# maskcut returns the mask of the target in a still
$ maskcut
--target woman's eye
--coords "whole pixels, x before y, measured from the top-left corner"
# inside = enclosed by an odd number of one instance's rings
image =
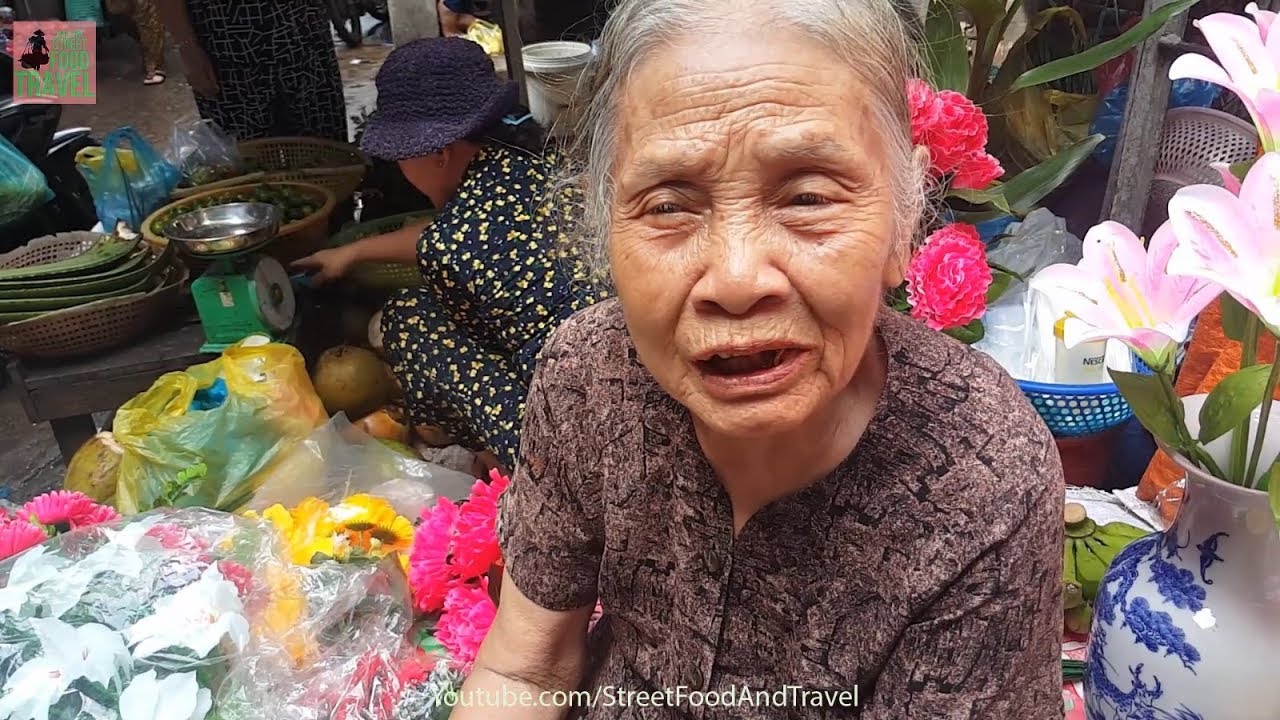
[[[668,202],[664,202],[654,206],[649,210],[649,214],[660,215],[674,214],[683,211],[682,207],[674,203]]]
[[[823,197],[815,193],[801,193],[794,196],[791,201],[791,205],[804,206],[821,205],[829,202]]]

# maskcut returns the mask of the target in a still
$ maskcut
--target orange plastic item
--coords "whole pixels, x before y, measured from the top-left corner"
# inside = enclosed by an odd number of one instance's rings
[[[1215,301],[1201,313],[1178,378],[1175,389],[1180,396],[1208,393],[1224,378],[1240,368],[1242,345],[1226,337],[1222,329],[1220,301]],[[1162,451],[1157,451],[1143,476],[1138,488],[1137,496],[1146,501],[1158,503],[1162,516],[1172,517],[1181,498],[1181,492],[1160,493],[1184,476],[1184,472]],[[1275,357],[1276,351],[1274,339],[1266,335],[1259,345],[1258,363],[1271,363]],[[1280,389],[1275,396],[1280,400]]]

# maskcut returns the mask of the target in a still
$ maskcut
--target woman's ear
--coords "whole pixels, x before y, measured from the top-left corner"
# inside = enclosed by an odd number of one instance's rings
[[[905,281],[905,273],[910,259],[911,247],[911,241],[896,241],[884,265],[882,281],[885,288],[890,290],[899,286]]]
[[[451,147],[446,145],[437,155],[437,166],[439,169],[443,169],[447,167],[451,159]]]

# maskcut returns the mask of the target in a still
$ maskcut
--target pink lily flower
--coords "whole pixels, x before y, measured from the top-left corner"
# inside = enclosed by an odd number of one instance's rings
[[[1178,241],[1168,224],[1156,231],[1148,250],[1133,232],[1119,223],[1108,221],[1091,228],[1084,241],[1082,259],[1077,265],[1057,264],[1043,269],[1032,278],[1029,286],[1047,296],[1056,313],[1066,316],[1062,338],[1069,347],[1084,342],[1113,339],[1126,343],[1149,367],[1158,370],[1171,368],[1178,345],[1186,339],[1192,319],[1222,292],[1222,288],[1201,278],[1171,276],[1165,269]]]
[[[1198,185],[1181,188],[1169,202],[1169,221],[1179,241],[1167,265],[1170,273],[1196,278],[1220,285],[1245,307],[1256,315],[1274,333],[1280,331],[1280,177],[1280,153],[1267,153],[1255,163],[1242,183],[1238,195],[1212,185]]]
[[[1280,32],[1272,33],[1276,14],[1258,9],[1254,2],[1247,9],[1253,19],[1231,13],[1214,13],[1196,22],[1213,51],[1217,61],[1196,53],[1184,53],[1174,61],[1170,69],[1170,79],[1198,79],[1220,85],[1237,94],[1248,110],[1258,130],[1264,151],[1276,150],[1280,137]]]
[[[1241,180],[1232,172],[1229,163],[1210,163],[1211,167],[1220,174],[1223,183],[1223,187],[1232,193],[1238,195],[1241,189]]]

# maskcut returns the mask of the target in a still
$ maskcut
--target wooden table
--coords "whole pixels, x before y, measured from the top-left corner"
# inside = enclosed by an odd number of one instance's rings
[[[50,424],[64,460],[68,461],[80,447],[98,431],[93,418],[94,413],[113,411],[134,396],[148,389],[158,377],[168,372],[177,371],[214,358],[198,350],[204,341],[203,330],[193,319],[176,322],[145,339],[119,349],[88,358],[64,362],[44,362],[12,360],[8,366],[12,387],[5,390],[16,395],[31,422]]]

